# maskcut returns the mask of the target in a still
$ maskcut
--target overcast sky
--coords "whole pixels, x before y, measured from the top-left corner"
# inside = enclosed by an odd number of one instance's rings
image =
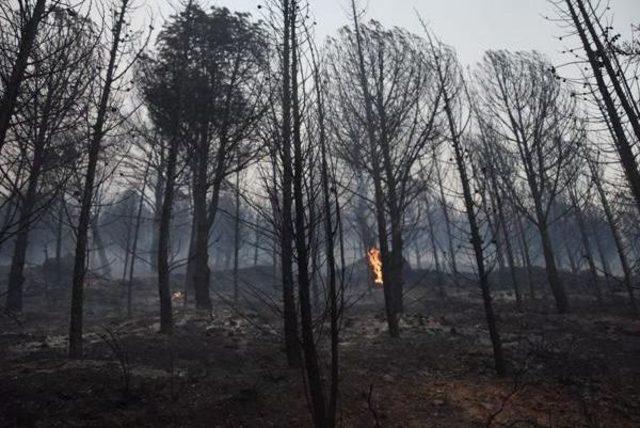
[[[418,10],[428,24],[442,40],[456,48],[463,64],[472,65],[479,61],[486,49],[537,50],[549,56],[554,63],[563,62],[563,57],[560,53],[565,46],[555,36],[561,35],[562,31],[556,24],[545,20],[543,16],[553,16],[553,9],[548,0],[359,0],[359,4],[366,7],[368,19],[375,19],[387,26],[401,26],[418,34],[422,33],[414,10]],[[347,23],[349,0],[309,0],[317,23],[317,34],[323,39]],[[640,24],[640,0],[610,0],[615,17],[615,28],[625,36],[629,36],[632,23]],[[258,7],[265,0],[199,0],[204,5],[225,6],[232,10],[251,12],[255,16],[261,16]],[[157,27],[163,17],[167,17],[180,0],[148,0],[155,5],[155,19]]]

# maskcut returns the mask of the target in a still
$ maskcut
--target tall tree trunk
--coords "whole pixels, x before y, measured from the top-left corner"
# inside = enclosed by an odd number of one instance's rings
[[[285,345],[288,363],[290,367],[298,367],[302,361],[298,332],[298,324],[294,291],[293,258],[293,230],[292,210],[293,206],[292,183],[293,176],[291,153],[291,127],[292,123],[291,114],[292,101],[291,96],[292,87],[291,78],[291,34],[293,30],[291,26],[291,16],[294,12],[291,0],[284,0],[283,10],[284,28],[282,63],[283,84],[282,97],[282,160],[283,166],[282,189],[281,245],[281,262],[283,289],[283,308],[285,339]]]
[[[197,150],[196,167],[193,194],[194,210],[195,238],[193,260],[193,282],[195,293],[196,308],[210,311],[212,306],[210,296],[210,269],[208,265],[209,259],[209,225],[207,205],[208,171],[208,160],[209,150],[208,137],[203,136],[200,142]]]
[[[367,134],[369,149],[372,160],[372,176],[374,185],[375,201],[375,209],[382,265],[383,289],[385,300],[385,309],[390,337],[399,337],[399,329],[397,313],[397,307],[394,302],[395,292],[392,287],[395,279],[393,275],[393,260],[391,260],[388,241],[386,216],[384,204],[384,195],[382,185],[382,177],[380,169],[380,161],[378,155],[377,140],[374,128],[374,119],[372,99],[367,78],[358,13],[356,9],[355,0],[351,0],[351,5],[357,45],[359,84],[363,93],[365,108]]]
[[[176,181],[178,150],[179,152],[177,137],[174,137],[170,142],[167,163],[166,179],[164,187],[164,193],[159,225],[157,262],[158,270],[158,288],[160,303],[160,332],[166,334],[171,334],[173,331],[173,321],[170,278],[169,253],[171,223]]]
[[[298,283],[302,345],[305,366],[311,399],[313,420],[316,427],[325,427],[325,399],[323,385],[313,328],[313,316],[310,297],[311,281],[309,270],[309,254],[307,242],[307,227],[305,219],[304,176],[305,170],[304,166],[301,136],[301,115],[298,91],[298,48],[296,30],[297,0],[292,0],[291,21],[291,75],[293,130],[294,170],[293,181],[295,208],[295,243],[297,259]]]
[[[540,214],[538,217],[538,227],[540,234],[543,253],[545,261],[548,282],[554,297],[558,313],[563,314],[568,312],[569,306],[566,294],[558,272],[548,226],[546,218]]]
[[[195,216],[192,208],[191,213],[192,215],[190,231],[189,244],[187,256],[187,262],[185,272],[185,282],[183,288],[184,299],[183,301],[185,306],[186,306],[191,292],[194,290],[194,265],[195,249],[196,229],[196,225]],[[193,196],[192,198],[192,204],[193,202]]]
[[[459,135],[451,107],[444,74],[438,61],[437,70],[443,90],[444,107],[447,118],[451,140],[453,146],[457,168],[462,186],[465,209],[471,233],[471,242],[474,252],[487,324],[492,345],[495,369],[498,374],[502,375],[506,374],[506,369],[502,346],[493,309],[492,299],[488,274],[486,270],[483,249],[483,244],[477,220],[471,188],[465,164],[463,150],[460,144]]]
[[[91,218],[91,211],[95,189],[95,181],[98,159],[101,149],[101,144],[105,134],[105,127],[113,83],[115,78],[119,47],[122,39],[122,31],[129,3],[129,0],[121,0],[118,16],[112,31],[112,44],[109,56],[109,62],[103,87],[89,147],[88,160],[83,186],[79,220],[76,237],[76,249],[74,261],[69,339],[69,358],[82,358],[83,352],[82,336],[83,326],[84,283],[86,271],[86,262],[88,235]]]
[[[12,260],[8,282],[8,288],[6,309],[15,312],[21,312],[23,308],[23,292],[25,259],[28,247],[28,241],[33,219],[33,211],[36,203],[37,193],[39,182],[44,160],[47,123],[47,115],[49,114],[51,98],[50,94],[45,101],[45,112],[38,127],[36,138],[32,164],[28,180],[27,189],[26,193],[21,203],[18,226],[18,233],[15,239]]]
[[[236,171],[235,190],[235,205],[234,228],[234,250],[233,273],[233,302],[237,305],[239,297],[239,280],[238,276],[239,266],[240,233],[240,162],[238,158],[238,170]]]
[[[330,386],[324,426],[329,428],[336,425],[336,420],[339,374],[339,320],[340,312],[338,303],[337,279],[334,234],[331,206],[331,198],[329,180],[329,168],[327,156],[325,121],[324,99],[321,84],[321,78],[316,58],[312,54],[318,109],[318,118],[320,134],[321,168],[321,181],[323,202],[322,204],[324,221],[325,251],[327,259],[327,273],[329,301],[331,356],[331,369]],[[338,199],[336,197],[336,215],[339,216],[340,210]]]
[[[6,309],[14,312],[22,312],[23,306],[23,297],[24,271],[25,261],[31,224],[32,211],[35,204],[36,193],[38,184],[38,172],[34,171],[30,174],[28,188],[20,210],[20,217],[18,225],[19,229],[15,239],[14,248],[8,283],[8,287]]]

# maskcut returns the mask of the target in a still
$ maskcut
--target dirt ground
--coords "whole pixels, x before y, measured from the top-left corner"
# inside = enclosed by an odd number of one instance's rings
[[[408,292],[400,339],[390,339],[385,330],[380,289],[371,291],[347,308],[341,334],[340,426],[349,427],[640,427],[640,323],[620,311],[621,302],[611,300],[603,307],[588,299],[575,299],[571,315],[555,315],[549,302],[528,302],[525,312],[516,312],[510,298],[497,298],[496,305],[503,342],[510,365],[509,375],[500,379],[494,373],[482,306],[475,290],[450,291],[444,301],[427,289],[414,288]],[[174,336],[159,335],[154,291],[152,285],[140,286],[131,319],[122,314],[121,287],[113,282],[91,285],[87,292],[85,358],[81,361],[66,360],[67,309],[65,292],[50,293],[45,300],[31,299],[22,318],[0,317],[0,427],[301,427],[310,425],[301,370],[286,368],[278,315],[265,304],[245,303],[234,309],[217,293],[212,314],[176,304]]]

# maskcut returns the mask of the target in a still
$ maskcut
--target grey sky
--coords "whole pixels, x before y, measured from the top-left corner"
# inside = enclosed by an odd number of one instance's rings
[[[530,50],[535,49],[547,55],[557,64],[565,59],[560,53],[564,46],[555,36],[561,35],[562,31],[556,24],[545,20],[543,16],[553,16],[553,8],[547,0],[359,0],[360,5],[367,6],[367,18],[377,20],[386,26],[400,26],[419,34],[422,32],[413,9],[418,10],[428,24],[442,40],[456,48],[463,63],[470,66],[479,61],[484,51],[490,49]],[[323,39],[347,23],[349,0],[309,0],[317,22],[317,35]],[[615,28],[625,36],[630,35],[630,24],[640,24],[640,0],[610,0],[615,16]],[[200,0],[203,5],[225,6],[232,10],[251,12],[255,16],[260,16],[257,6],[264,0]],[[150,0],[148,4],[155,3],[156,25],[162,16],[168,16],[175,5],[181,4],[179,0]]]

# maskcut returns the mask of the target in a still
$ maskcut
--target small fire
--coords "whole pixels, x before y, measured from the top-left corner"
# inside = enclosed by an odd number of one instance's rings
[[[181,302],[184,300],[184,296],[183,292],[177,291],[179,292],[174,292],[172,295],[172,301],[177,302]]]
[[[368,261],[371,268],[374,279],[374,283],[378,286],[382,286],[383,284],[382,267],[382,263],[381,254],[379,249],[373,246],[368,252]]]

